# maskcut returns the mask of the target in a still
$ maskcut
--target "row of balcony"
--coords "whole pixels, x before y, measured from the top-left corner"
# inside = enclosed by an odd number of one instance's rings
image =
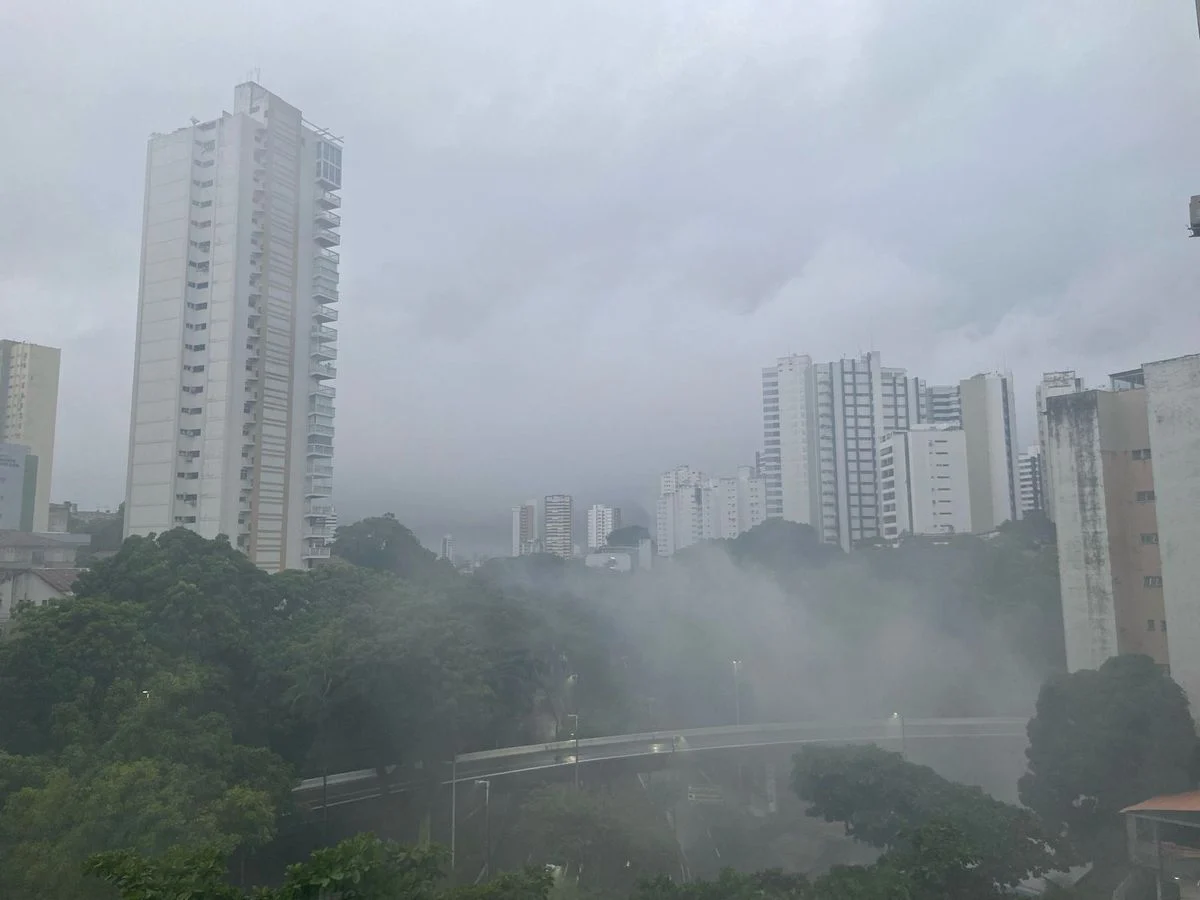
[[[319,322],[326,322],[337,321],[338,317],[338,313],[336,309],[323,305],[319,305],[314,312],[314,319]]]
[[[333,446],[329,444],[308,442],[307,447],[307,455],[311,457],[319,457],[332,458],[333,454]]]

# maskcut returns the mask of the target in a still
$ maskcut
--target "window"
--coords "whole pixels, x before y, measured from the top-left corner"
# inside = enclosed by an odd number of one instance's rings
[[[202,408],[198,407],[181,407],[180,410],[181,414],[190,415],[200,414],[202,412]]]
[[[1156,620],[1152,619],[1147,619],[1147,631],[1151,632],[1155,631],[1156,625]]]
[[[199,476],[199,472],[184,472],[180,471],[182,472],[177,472],[177,478],[188,480],[198,480]]]
[[[1161,620],[1161,629],[1160,629],[1164,634],[1167,630],[1167,624],[1165,620]]]
[[[1144,449],[1136,449],[1132,451],[1132,458],[1135,460],[1151,460],[1151,448],[1146,448]]]
[[[1148,575],[1143,577],[1143,585],[1147,588],[1160,588],[1163,586],[1162,575]]]
[[[202,201],[192,200],[192,206],[198,208],[207,208],[212,206],[212,200],[210,199]]]
[[[201,433],[201,429],[180,429],[180,435],[186,437],[199,437]]]
[[[1151,490],[1149,491],[1137,491],[1136,498],[1137,502],[1155,502],[1155,492]]]
[[[1142,545],[1157,545],[1159,542],[1158,537],[1158,533],[1142,533],[1140,536]]]

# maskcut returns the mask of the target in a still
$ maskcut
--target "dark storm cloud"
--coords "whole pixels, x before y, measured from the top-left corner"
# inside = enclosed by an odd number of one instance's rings
[[[119,15],[92,1],[0,13],[0,91],[9,124],[0,276],[3,334],[62,346],[64,371],[55,496],[115,505],[123,491],[145,137],[229,107],[232,86],[258,65],[265,84],[347,139],[339,407],[338,503],[351,515],[381,509],[481,518],[529,496],[566,489],[588,500],[652,490],[655,472],[681,461],[719,470],[751,459],[759,441],[758,368],[787,351],[830,357],[869,349],[932,380],[954,380],[984,368],[1013,367],[1025,409],[1023,442],[1032,442],[1032,386],[1041,369],[1075,366],[1096,380],[1107,370],[1200,349],[1200,247],[1183,239],[1187,196],[1199,190],[1200,48],[1191,4],[1102,2],[967,4],[945,0],[822,2],[451,0],[435,4],[209,4],[205,8],[127,2]]]

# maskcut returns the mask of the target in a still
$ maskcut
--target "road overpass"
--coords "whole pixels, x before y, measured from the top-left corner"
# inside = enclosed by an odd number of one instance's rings
[[[892,717],[880,720],[864,720],[834,723],[790,723],[729,726],[633,734],[561,741],[461,754],[447,765],[439,783],[446,786],[483,779],[491,780],[527,773],[589,766],[609,761],[645,759],[657,763],[664,762],[664,754],[688,754],[781,746],[876,743],[902,748],[926,742],[950,739],[1024,739],[1028,718],[939,718],[911,719]],[[374,768],[305,779],[292,791],[298,804],[313,809],[341,806],[412,790],[419,783],[412,778],[398,777],[383,780]]]

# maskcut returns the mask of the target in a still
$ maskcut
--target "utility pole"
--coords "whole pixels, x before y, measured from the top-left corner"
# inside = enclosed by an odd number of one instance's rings
[[[482,785],[485,789],[485,869],[488,881],[490,881],[492,871],[491,862],[492,851],[491,840],[490,817],[490,779],[479,779],[474,782],[477,786]]]
[[[451,873],[452,881],[456,873],[455,865],[456,859],[456,822],[457,804],[456,800],[457,786],[457,753],[452,760],[451,799],[452,803],[451,818],[451,844],[450,848],[451,856]]]
[[[740,717],[740,688],[739,675],[741,664],[740,660],[734,659],[732,662],[732,667],[734,687],[735,713],[735,724],[740,726],[741,722]]]
[[[580,751],[579,718],[578,714],[568,714],[568,718],[574,719],[574,728],[573,726],[575,750],[574,759],[574,786],[577,791],[580,785],[579,774],[579,765],[580,761],[579,757]]]

